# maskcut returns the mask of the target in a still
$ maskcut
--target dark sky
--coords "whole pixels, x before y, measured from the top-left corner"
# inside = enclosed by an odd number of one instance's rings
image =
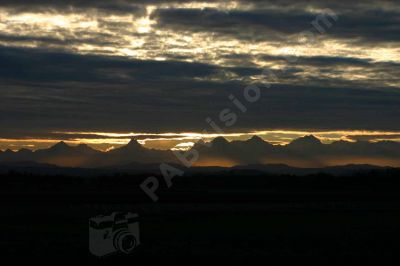
[[[217,121],[219,113],[226,108],[236,109],[228,97],[231,93],[247,105],[247,113],[238,113],[237,123],[225,130],[231,133],[270,130],[357,132],[362,131],[367,135],[390,134],[398,138],[400,131],[400,1],[307,1],[303,0],[267,1],[128,1],[87,0],[83,1],[13,1],[0,2],[0,142],[16,144],[18,139],[28,139],[33,143],[37,139],[97,139],[97,145],[110,134],[94,135],[86,132],[134,132],[159,133],[200,132],[207,127],[206,118],[210,117]],[[254,103],[247,103],[243,97],[244,88],[251,84],[258,85],[262,97]],[[265,86],[265,78],[261,74],[264,68],[276,72],[277,78],[269,86]],[[326,20],[319,20],[319,29],[311,23],[318,18]],[[76,132],[69,135],[54,132]],[[24,146],[33,146],[26,140]]]

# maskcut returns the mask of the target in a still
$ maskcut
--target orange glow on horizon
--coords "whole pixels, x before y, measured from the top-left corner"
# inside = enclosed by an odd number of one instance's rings
[[[63,141],[70,145],[86,144],[96,149],[105,151],[125,145],[133,138],[138,140],[140,144],[148,148],[165,150],[172,149],[177,149],[182,150],[189,149],[195,143],[200,140],[209,141],[217,137],[225,137],[228,141],[241,140],[246,140],[256,135],[269,142],[275,145],[285,145],[297,138],[307,135],[314,135],[320,139],[323,143],[329,143],[340,140],[354,142],[358,138],[366,138],[372,142],[389,140],[394,141],[400,141],[400,131],[388,131],[348,130],[311,131],[301,130],[290,130],[280,129],[278,130],[271,130],[228,133],[221,134],[213,133],[179,132],[153,133],[147,132],[130,132],[126,133],[70,131],[68,132],[50,132],[56,136],[60,134],[60,137],[50,138],[30,138],[16,139],[0,138],[0,149],[3,150],[7,149],[18,150],[22,148],[26,148],[34,150],[46,148],[50,147],[58,142]],[[65,135],[70,136],[66,138]]]

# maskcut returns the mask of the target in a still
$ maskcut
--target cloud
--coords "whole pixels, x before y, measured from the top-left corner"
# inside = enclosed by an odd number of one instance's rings
[[[399,24],[397,19],[400,10],[393,7],[394,2],[388,1],[381,4],[368,4],[358,1],[352,4],[336,4],[331,1],[308,1],[292,2],[288,1],[264,2],[252,1],[248,2],[222,1],[217,2],[179,1],[174,2],[158,1],[149,2],[137,1],[117,1],[108,6],[105,1],[35,1],[28,6],[26,13],[14,12],[21,3],[5,2],[0,11],[0,28],[4,31],[0,37],[0,43],[7,46],[22,47],[32,47],[44,49],[57,49],[80,54],[120,55],[143,60],[175,60],[213,64],[218,61],[220,65],[237,67],[240,62],[226,59],[231,54],[246,54],[246,66],[259,66],[263,63],[257,60],[257,54],[267,53],[276,56],[284,56],[294,50],[298,56],[343,56],[380,61],[400,61],[400,52],[397,43]],[[299,33],[312,28],[311,24],[318,14],[325,12],[327,7],[336,11],[339,18],[325,35],[318,34],[314,45],[306,44],[299,39]],[[91,10],[102,7],[110,13],[100,14]],[[124,13],[113,13],[114,6],[119,6]],[[127,6],[135,6],[140,12],[131,12]],[[44,10],[37,10],[33,7],[48,8]]]
[[[249,83],[238,81],[213,81],[207,79],[222,71],[232,71],[240,75],[253,75],[257,69],[239,68],[225,68],[214,65],[169,61],[164,62],[132,60],[119,57],[80,55],[58,52],[48,52],[32,49],[0,48],[1,110],[0,120],[8,127],[2,127],[0,135],[12,137],[36,134],[40,132],[45,135],[52,131],[68,131],[72,128],[76,131],[117,131],[122,132],[134,130],[151,132],[182,131],[190,130],[198,132],[205,128],[211,130],[205,121],[205,117],[211,117],[218,122],[219,112],[225,108],[230,108],[239,114],[240,118],[234,128],[225,130],[245,131],[270,128],[308,128],[323,129],[327,128],[366,129],[400,129],[396,120],[399,114],[400,95],[397,90],[385,88],[376,88],[372,90],[351,87],[351,83],[333,87],[325,85],[304,85],[285,83],[285,79],[268,89],[262,88],[262,96],[259,102],[249,105],[247,113],[241,114],[230,101],[228,97],[231,93],[246,104],[242,91]]]
[[[322,9],[319,14],[311,9],[305,9],[293,10],[288,8],[284,9],[265,9],[237,10],[222,10],[209,8],[205,9],[191,9],[173,8],[159,9],[153,15],[160,27],[168,27],[181,30],[188,30],[196,32],[201,32],[208,31],[231,36],[241,39],[264,40],[271,40],[281,41],[286,39],[288,34],[298,34],[306,30],[315,30],[312,24],[320,14],[326,15],[326,19],[332,24],[330,26],[320,21],[321,26],[328,30],[331,37],[349,40],[359,40],[365,42],[373,42],[377,41],[392,42],[398,42],[400,34],[400,26],[398,20],[400,11],[381,10],[377,5],[374,9],[356,10],[338,10],[335,19]]]
[[[62,52],[46,52],[45,50],[33,49],[16,49],[4,47],[0,49],[0,67],[2,70],[0,74],[0,78],[7,79],[14,79],[22,81],[54,82],[65,81],[111,83],[125,83],[144,80],[149,80],[153,81],[163,79],[173,80],[177,78],[182,80],[198,77],[204,77],[213,74],[220,69],[219,67],[200,63],[190,63],[169,61],[167,62],[134,60],[124,58],[124,57],[80,55]]]
[[[140,6],[135,4],[136,1],[129,1],[119,0],[115,1],[95,0],[60,0],[54,1],[48,0],[28,1],[9,1],[5,0],[7,1],[2,1],[0,6],[6,8],[10,9],[13,13],[36,12],[50,12],[48,11],[67,12],[65,13],[74,12],[88,10],[96,10],[101,12],[110,13],[125,13],[138,14],[143,13],[143,8]]]
[[[51,131],[141,131],[154,132],[192,130],[197,132],[208,126],[205,122],[206,116],[218,120],[218,113],[225,108],[236,108],[227,97],[233,93],[243,101],[243,88],[252,83],[259,84],[263,81],[260,74],[264,67],[271,68],[279,74],[279,80],[269,89],[263,88],[260,101],[248,107],[249,111],[240,115],[238,123],[227,131],[248,131],[267,128],[322,129],[399,129],[398,123],[400,98],[398,90],[400,86],[399,73],[400,52],[398,45],[400,8],[397,1],[368,2],[364,1],[122,1],[18,1],[2,1],[0,8],[0,93],[0,122],[8,125],[0,129],[0,137],[49,136]],[[334,10],[339,18],[327,34],[318,36],[316,44],[310,46],[298,43],[297,33],[309,29],[313,19],[327,8]],[[292,63],[287,60],[294,48],[297,61]]]

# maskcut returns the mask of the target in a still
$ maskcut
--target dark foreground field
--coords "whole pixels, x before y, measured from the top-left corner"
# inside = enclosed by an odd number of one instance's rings
[[[400,186],[395,173],[371,173],[348,177],[337,177],[318,175],[302,177],[230,174],[191,176],[174,179],[174,186],[170,189],[160,188],[160,200],[155,204],[138,189],[138,185],[147,176],[117,176],[97,178],[50,176],[45,177],[24,175],[13,173],[2,176],[0,224],[1,228],[0,251],[15,260],[28,260],[30,265],[40,265],[43,260],[50,260],[56,265],[66,264],[87,265],[199,265],[219,263],[226,265],[235,263],[258,265],[310,265],[316,263],[320,265],[366,265],[366,262],[376,265],[398,265],[396,259],[400,245],[400,197],[398,193]],[[140,216],[141,245],[130,255],[118,255],[99,259],[88,252],[88,219],[99,214],[108,214],[114,211],[124,211],[137,212]]]

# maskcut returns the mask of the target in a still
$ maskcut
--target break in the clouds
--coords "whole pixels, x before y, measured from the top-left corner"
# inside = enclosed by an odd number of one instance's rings
[[[250,106],[228,133],[248,133],[265,130],[323,131],[330,130],[385,132],[400,132],[399,116],[400,96],[400,4],[396,1],[227,1],[128,1],[77,1],[13,1],[0,2],[0,137],[4,139],[52,139],[68,138],[53,132],[145,132],[152,133],[175,132],[201,132],[207,125],[205,117],[217,118],[220,111],[227,107],[234,108],[228,97],[231,93],[243,100],[243,88],[250,84],[263,84],[261,71],[267,67],[279,75],[270,88],[262,87],[262,98]],[[311,23],[325,13],[327,21],[319,21],[319,25],[324,27],[324,33],[319,32]],[[304,31],[315,33],[313,40],[304,39]]]

